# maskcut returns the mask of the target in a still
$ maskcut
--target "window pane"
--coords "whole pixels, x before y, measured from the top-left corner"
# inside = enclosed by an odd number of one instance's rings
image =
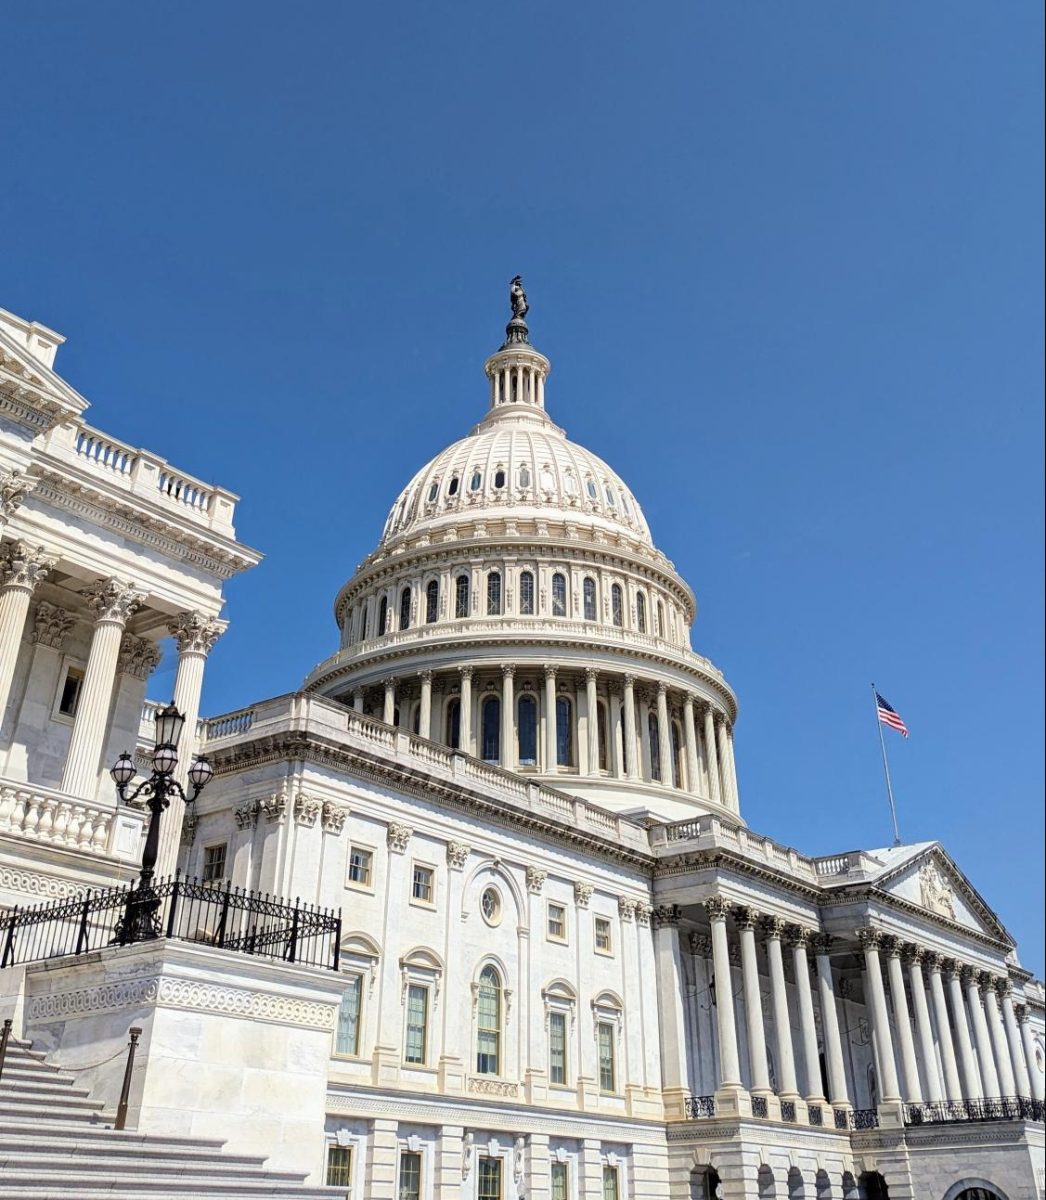
[[[488,575],[487,584],[487,615],[501,615],[501,573],[493,572]]]
[[[636,597],[637,625],[639,632],[645,633],[647,628],[646,609],[646,600],[643,592],[637,592]]]
[[[202,878],[203,882],[221,881],[225,875],[226,851],[226,844],[222,844],[205,847],[202,868]]]
[[[564,575],[560,573],[555,573],[552,579],[552,616],[566,616],[566,580]]]
[[[584,579],[583,588],[584,619],[588,621],[596,621],[596,585],[594,579],[588,577]]]
[[[518,745],[520,766],[536,766],[537,728],[537,705],[534,697],[523,695],[518,702]]]
[[[568,1184],[568,1168],[566,1164],[553,1162],[551,1170],[551,1200],[569,1200]]]
[[[59,711],[62,715],[75,716],[84,675],[80,669],[70,667],[66,675],[59,704]]]
[[[558,940],[566,939],[566,911],[563,906],[551,903],[548,907],[548,936]]]
[[[682,739],[680,733],[679,726],[673,721],[671,728],[672,756],[672,781],[675,788],[682,788]]]
[[[437,580],[431,580],[426,587],[426,623],[433,623],[437,621],[438,616],[439,594],[439,585]]]
[[[357,847],[351,847],[349,857],[349,878],[350,882],[365,886],[370,886],[372,855],[370,851]]]
[[[496,697],[491,697],[484,701],[482,712],[482,734],[481,757],[485,762],[498,762],[500,758],[500,700]]]
[[[421,1154],[403,1151],[400,1156],[400,1161],[397,1200],[420,1200],[421,1192]]]
[[[614,584],[612,587],[612,621],[614,626],[619,627],[623,626],[623,593],[620,585]]]
[[[379,613],[378,626],[376,632],[378,636],[385,634],[387,627],[388,605],[388,598],[383,596],[379,605]]]
[[[446,741],[447,745],[455,749],[460,748],[460,700],[453,699],[448,702]]]
[[[359,1050],[360,1013],[362,992],[362,977],[354,976],[349,978],[339,1007],[335,1046],[337,1054],[356,1056]]]
[[[469,577],[463,574],[457,578],[456,583],[455,617],[458,619],[466,618],[469,613],[469,588],[470,584]]]
[[[351,1185],[351,1148],[332,1145],[328,1147],[326,1182],[328,1186],[347,1187]]]
[[[549,1016],[549,1077],[551,1083],[562,1085],[566,1083],[566,1015],[558,1012],[552,1012]]]
[[[603,1170],[603,1200],[619,1200],[618,1173],[617,1168],[606,1166]]]
[[[402,588],[400,599],[400,629],[404,630],[409,628],[410,622],[411,600],[411,592],[409,587]]]
[[[595,922],[595,943],[596,949],[605,952],[610,952],[611,948],[611,925],[608,919],[596,917]]]
[[[433,873],[432,869],[418,865],[414,865],[412,875],[412,897],[430,904],[433,898]]]
[[[609,1023],[601,1022],[598,1026],[598,1040],[600,1091],[610,1093],[615,1092],[614,1030],[614,1026]]]
[[[570,700],[565,697],[559,697],[556,702],[557,748],[557,765],[569,766],[573,764],[573,733],[572,706]]]
[[[523,571],[520,576],[520,614],[525,615],[534,615],[534,575],[528,571]]]
[[[597,706],[598,754],[598,765],[600,770],[609,770],[609,756],[607,710],[605,705],[601,701]]]
[[[651,779],[655,781],[661,781],[662,774],[660,755],[659,723],[657,717],[652,711],[648,716],[648,739]]]
[[[478,1187],[477,1194],[478,1200],[503,1200],[502,1185],[502,1160],[480,1157],[478,1167]]]
[[[499,1059],[501,1028],[501,985],[499,975],[493,967],[486,967],[480,976],[477,1009],[477,1074],[497,1074],[499,1070]]]
[[[406,1030],[405,1061],[409,1063],[423,1064],[425,1060],[427,1032],[428,989],[418,985],[410,985],[408,989],[407,1004],[407,1025]]]

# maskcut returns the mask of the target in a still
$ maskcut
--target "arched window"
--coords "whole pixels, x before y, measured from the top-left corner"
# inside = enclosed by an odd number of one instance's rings
[[[438,620],[439,598],[439,584],[437,580],[431,580],[426,587],[426,623],[434,623]]]
[[[460,726],[461,708],[459,699],[453,698],[448,701],[446,713],[446,731],[445,742],[452,749],[460,749]]]
[[[493,966],[487,965],[479,976],[477,1000],[477,1039],[476,1072],[481,1075],[498,1075],[500,1070],[502,1031],[502,985],[499,973]]]
[[[500,489],[504,488],[506,480],[506,475],[503,468],[499,468],[495,471],[494,480],[494,489]]]
[[[615,627],[622,627],[623,623],[623,594],[621,586],[616,583],[612,585],[611,594],[612,622]]]
[[[573,766],[573,732],[572,705],[570,699],[564,696],[559,696],[556,702],[556,731],[557,765],[562,766]]]
[[[481,758],[487,762],[498,762],[500,758],[500,699],[494,695],[484,700],[482,711],[481,736]]]
[[[608,724],[607,709],[606,704],[601,701],[597,704],[598,768],[606,772],[609,768]]]
[[[566,579],[563,574],[556,572],[552,578],[552,616],[566,616]]]
[[[518,759],[520,767],[536,766],[537,752],[537,706],[535,696],[525,694],[519,697],[517,705]]]
[[[368,627],[369,605],[366,601],[361,606],[359,620],[359,641],[365,641],[368,636]]]
[[[639,632],[646,633],[647,629],[646,599],[644,593],[637,592],[636,599],[637,628]]]
[[[656,607],[656,635],[663,638],[665,634],[665,610],[662,602],[658,601]]]
[[[402,588],[400,596],[400,608],[399,617],[400,629],[404,630],[408,629],[410,625],[411,607],[411,590],[409,586]]]
[[[382,636],[387,632],[388,612],[388,600],[387,596],[383,596],[380,601],[379,607],[378,626],[376,632],[377,636]]]
[[[519,467],[518,478],[518,484],[520,488],[526,489],[530,487],[531,481],[530,469],[524,464]]]
[[[439,489],[439,480],[434,480],[430,486],[427,499],[428,503],[434,503],[438,497]]]
[[[534,615],[534,574],[529,571],[523,571],[520,575],[519,585],[520,603],[520,615]]]
[[[450,480],[448,487],[448,496],[454,496],[457,494],[459,487],[459,477],[455,474]]]
[[[473,473],[470,480],[470,490],[475,492],[480,490],[482,486],[482,472],[476,468]]]
[[[493,616],[501,614],[501,596],[502,592],[501,583],[501,575],[497,572],[490,572],[487,578],[487,614]]]
[[[659,724],[657,715],[651,711],[648,715],[648,741],[651,781],[662,781],[662,768],[660,758]]]
[[[594,579],[590,577],[586,577],[583,582],[583,599],[584,619],[587,621],[596,621],[596,584]]]
[[[682,788],[683,772],[683,742],[681,730],[679,724],[673,720],[671,727],[672,773],[672,786],[678,789]]]
[[[468,574],[460,574],[456,580],[455,607],[455,619],[465,619],[469,614],[469,594],[470,582]]]

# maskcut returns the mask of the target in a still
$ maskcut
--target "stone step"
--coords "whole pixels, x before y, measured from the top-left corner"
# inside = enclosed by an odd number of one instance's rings
[[[346,1196],[346,1188],[339,1189],[262,1181],[239,1182],[218,1176],[196,1176],[179,1181],[152,1180],[138,1176],[109,1172],[102,1179],[92,1178],[86,1171],[72,1172],[60,1178],[42,1179],[36,1172],[5,1168],[0,1174],[0,1196],[5,1200],[66,1200],[167,1200],[221,1200],[226,1197],[241,1200],[331,1200]]]
[[[72,1086],[76,1080],[71,1073],[62,1072],[55,1068],[45,1067],[35,1063],[30,1064],[30,1060],[17,1060],[13,1062],[9,1057],[0,1076],[0,1088],[13,1081],[26,1080],[49,1082],[57,1086]]]
[[[69,1100],[61,1099],[43,1104],[38,1096],[27,1096],[23,1098],[13,1093],[0,1092],[0,1116],[5,1122],[9,1118],[33,1118],[39,1121],[49,1121],[53,1119],[76,1120],[98,1123],[103,1109],[103,1104],[75,1097]]]
[[[0,1146],[11,1144],[17,1146],[28,1145],[43,1146],[50,1138],[62,1144],[77,1147],[92,1147],[96,1144],[103,1147],[127,1146],[140,1148],[147,1145],[178,1152],[195,1149],[207,1153],[219,1153],[226,1144],[222,1139],[153,1133],[148,1134],[133,1130],[115,1131],[109,1123],[86,1124],[82,1122],[66,1122],[48,1119],[44,1127],[39,1120],[23,1119],[6,1120],[0,1128]]]
[[[0,1098],[7,1096],[21,1098],[38,1097],[42,1103],[56,1100],[60,1103],[70,1102],[75,1099],[86,1099],[91,1095],[88,1089],[74,1086],[71,1080],[60,1083],[51,1080],[19,1079],[9,1079],[6,1070],[0,1084]]]
[[[10,1171],[39,1172],[56,1182],[68,1175],[82,1176],[93,1175],[108,1179],[114,1171],[127,1178],[176,1176],[179,1181],[204,1177],[227,1178],[234,1182],[261,1184],[299,1185],[303,1176],[293,1172],[262,1169],[263,1159],[209,1152],[194,1155],[162,1149],[146,1154],[141,1147],[130,1153],[117,1154],[112,1147],[104,1154],[85,1155],[83,1147],[65,1148],[66,1152],[46,1152],[35,1144],[30,1148],[14,1149],[0,1148],[0,1174]]]

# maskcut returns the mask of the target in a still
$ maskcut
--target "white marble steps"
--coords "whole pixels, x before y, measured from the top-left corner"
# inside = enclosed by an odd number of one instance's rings
[[[344,1189],[303,1186],[300,1173],[266,1170],[262,1156],[224,1152],[222,1140],[113,1130],[111,1113],[76,1084],[75,1076],[48,1063],[24,1043],[11,1040],[0,1084],[0,1200],[101,1200],[233,1200],[327,1200],[344,1196]]]

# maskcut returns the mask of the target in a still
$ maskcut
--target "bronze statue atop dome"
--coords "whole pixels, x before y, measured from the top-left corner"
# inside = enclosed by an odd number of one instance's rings
[[[529,310],[526,293],[522,284],[522,279],[521,275],[515,275],[510,284],[510,302],[513,320],[524,320]]]

